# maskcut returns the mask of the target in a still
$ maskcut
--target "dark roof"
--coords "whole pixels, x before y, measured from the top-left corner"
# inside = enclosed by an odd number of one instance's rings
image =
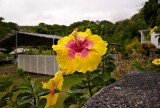
[[[52,46],[53,44],[53,40],[54,38],[54,43],[56,43],[59,38],[60,40],[61,36],[54,35],[40,34],[34,33],[20,32],[16,32],[18,33],[14,32],[16,33],[13,33],[5,38],[1,39],[0,42],[0,46],[1,48],[8,47],[16,47],[16,43],[17,42],[17,46]],[[17,36],[17,38],[16,38],[16,34]],[[17,39],[18,40],[17,41],[15,40]]]

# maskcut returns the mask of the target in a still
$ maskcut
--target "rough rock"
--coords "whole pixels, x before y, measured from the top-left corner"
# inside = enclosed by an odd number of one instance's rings
[[[135,72],[131,72],[125,76],[120,80],[116,82],[115,83],[101,89],[101,90],[88,100],[88,102],[82,107],[85,108],[160,108],[160,73],[146,72],[137,72],[133,71]]]

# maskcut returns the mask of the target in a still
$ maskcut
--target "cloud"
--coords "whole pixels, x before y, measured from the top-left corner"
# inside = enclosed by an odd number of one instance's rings
[[[87,20],[95,20],[93,21],[100,20],[108,20],[112,22],[114,22],[128,18],[129,18],[136,13],[137,13],[140,8],[142,8],[144,2],[149,1],[147,0],[120,0],[122,1],[114,0],[0,0],[0,16],[5,18],[6,21],[9,21],[14,22],[20,25],[37,25],[41,22],[47,23],[50,24],[60,24],[69,25],[72,23],[76,21]]]

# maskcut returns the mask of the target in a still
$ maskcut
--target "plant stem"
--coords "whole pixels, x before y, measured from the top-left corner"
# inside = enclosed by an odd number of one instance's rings
[[[37,104],[36,99],[34,92],[33,87],[30,81],[31,80],[26,80],[24,76],[22,76],[22,77],[26,84],[30,87],[33,98],[33,104],[36,105]]]
[[[34,94],[34,89],[30,81],[29,82],[31,88],[31,92],[33,97],[33,104],[36,105],[37,104],[36,99],[35,92]]]
[[[28,84],[28,82],[25,78],[24,76],[21,76],[25,82],[26,83]]]
[[[91,85],[91,81],[90,77],[91,77],[89,72],[85,73],[87,74],[87,78],[88,86],[90,97],[92,97]]]
[[[106,71],[105,70],[105,60],[103,60],[102,63],[103,63],[102,66],[102,72]],[[103,58],[105,58],[104,55]]]
[[[9,99],[12,105],[10,105],[14,108],[14,104],[11,96],[9,96]],[[9,91],[8,93],[10,94]]]

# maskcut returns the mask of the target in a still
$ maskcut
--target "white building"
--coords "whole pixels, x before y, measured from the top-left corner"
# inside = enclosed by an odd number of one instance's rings
[[[150,42],[156,46],[157,49],[160,49],[160,43],[158,42],[158,39],[160,39],[160,34],[156,34],[155,32],[152,33],[151,36],[148,36],[148,35],[150,31],[149,30],[139,30],[140,35],[141,34],[141,43],[146,43],[146,42]],[[148,37],[147,36],[148,36]]]

